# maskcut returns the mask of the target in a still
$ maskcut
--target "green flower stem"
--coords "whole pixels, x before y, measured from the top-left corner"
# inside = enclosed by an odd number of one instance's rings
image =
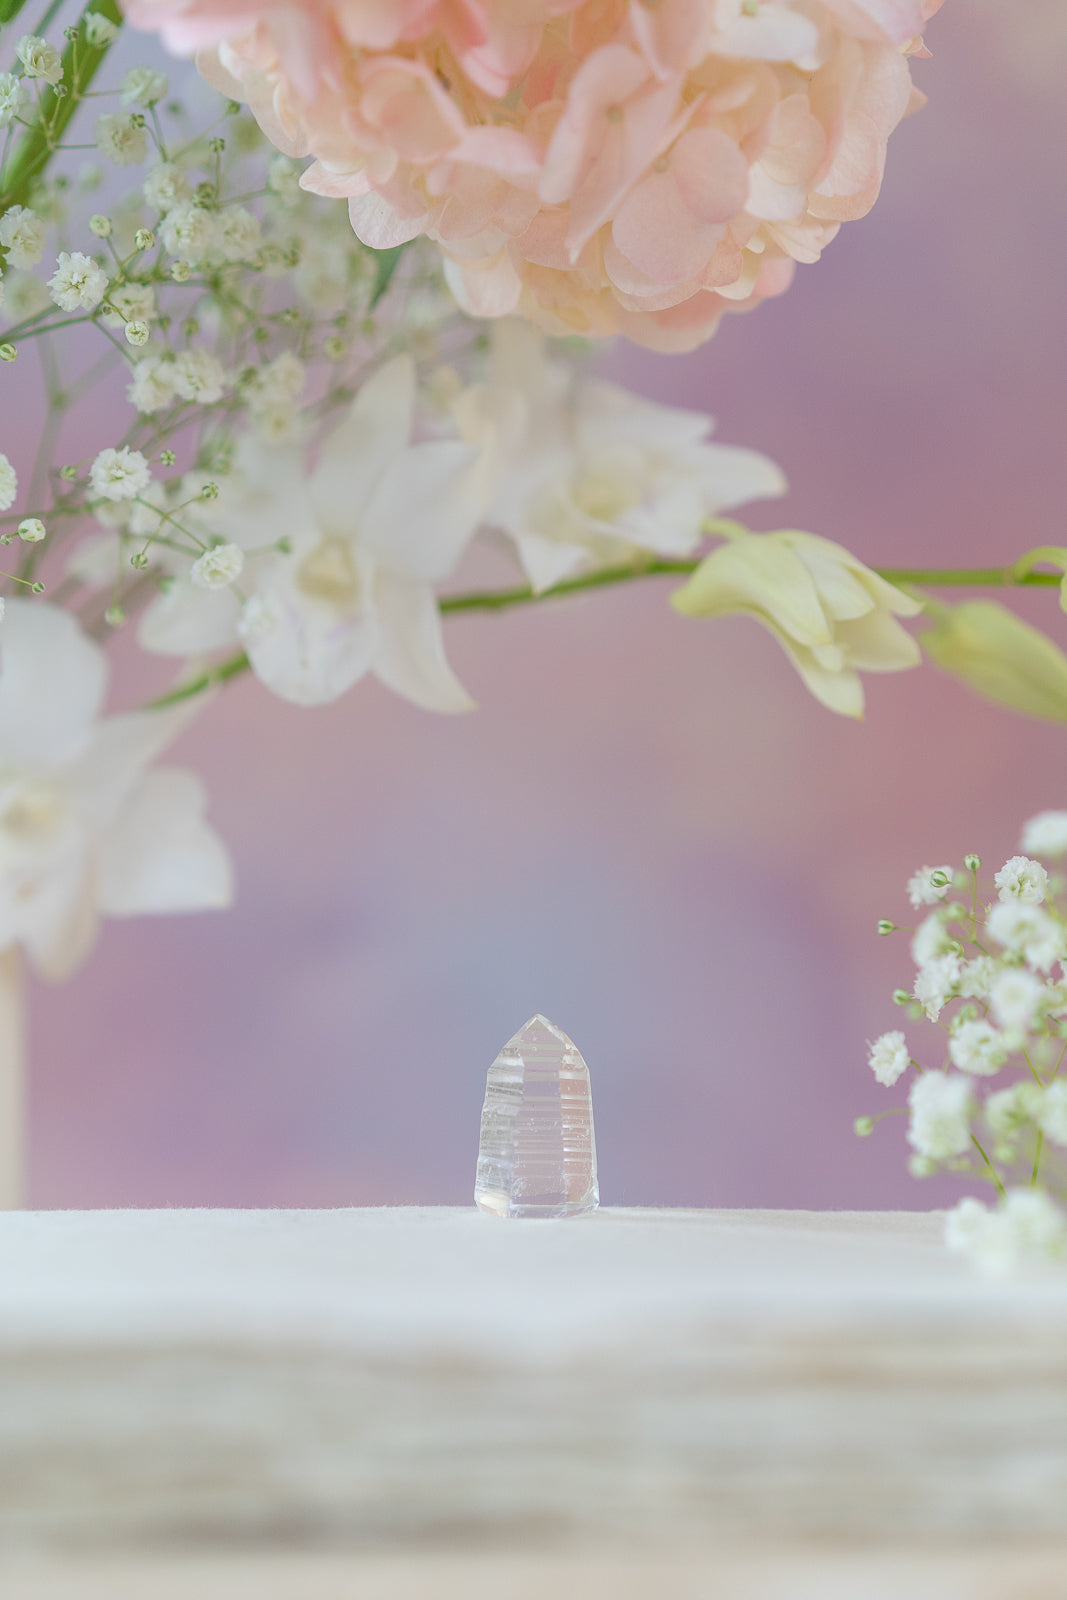
[[[54,318],[54,313],[57,308],[52,304],[16,325],[3,331],[4,340],[11,343],[22,342],[29,338],[59,330],[80,323],[93,320],[95,312],[87,313],[83,316]],[[53,322],[42,325],[44,319],[53,316]]]
[[[3,191],[0,195],[0,216],[15,204],[28,205],[33,182],[42,175],[67,126],[110,47],[109,43],[95,49],[86,42],[83,25],[85,15],[92,11],[121,27],[123,18],[117,0],[91,0],[79,20],[77,41],[69,43],[63,55],[63,77],[61,81],[67,92],[59,97],[51,87],[41,95],[41,109],[37,120],[19,142],[4,177]]]
[[[1030,586],[1057,587],[1063,582],[1061,574],[1035,573],[1016,574],[1010,565],[1006,568],[948,569],[916,569],[878,568],[873,569],[887,581],[895,585],[914,584],[936,587],[966,586],[971,587]]]
[[[971,1134],[972,1143],[982,1159],[1001,1197],[1006,1199],[1006,1189],[994,1165],[976,1136]]]
[[[1065,1053],[1067,1053],[1067,1041],[1065,1041],[1055,1067],[1050,1077],[1049,1082],[1053,1082],[1057,1077],[1063,1062]]]
[[[1037,1135],[1034,1159],[1030,1183],[1032,1187],[1036,1187],[1038,1180],[1040,1164],[1043,1150],[1044,1138],[1043,1132],[1039,1130]]]
[[[497,611],[520,605],[610,586],[649,576],[666,575],[689,575],[696,570],[700,561],[651,558],[622,566],[606,568],[563,581],[549,589],[537,592],[529,584],[498,591],[483,591],[442,597],[438,605],[443,615],[471,611]]]
[[[1051,546],[1042,546],[1028,552],[1013,564],[1012,571],[1017,580],[1031,573],[1034,567],[1039,564],[1050,565],[1058,569],[1057,577],[1067,571],[1067,548]]]
[[[1045,1086],[1027,1051],[1023,1049],[1022,1056],[1036,1083],[1040,1088],[1044,1088]]]
[[[145,709],[152,710],[162,710],[184,702],[212,689],[222,686],[248,669],[249,663],[247,656],[241,653],[211,667],[180,685],[175,689],[149,702]]]
[[[565,581],[539,593],[527,584],[506,589],[442,596],[438,606],[443,615],[480,611],[495,612],[620,584],[647,577],[665,575],[688,576],[696,570],[701,560],[649,558],[622,566],[605,568]],[[1060,578],[1050,574],[1031,574],[1015,579],[1011,567],[974,569],[873,569],[891,583],[923,583],[935,586],[961,585],[980,586],[1058,586]],[[242,674],[249,667],[248,657],[242,653],[213,666],[148,705],[150,709],[163,709],[210,690]]]

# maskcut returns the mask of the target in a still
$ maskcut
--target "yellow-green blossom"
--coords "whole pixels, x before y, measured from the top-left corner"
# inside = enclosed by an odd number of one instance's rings
[[[839,544],[811,534],[788,530],[764,534],[742,533],[715,549],[671,598],[676,610],[691,616],[750,615],[774,632],[814,696],[832,710],[855,718],[863,715],[864,697],[858,671],[897,671],[919,665],[919,646],[895,618],[919,614],[923,605],[884,580]]]

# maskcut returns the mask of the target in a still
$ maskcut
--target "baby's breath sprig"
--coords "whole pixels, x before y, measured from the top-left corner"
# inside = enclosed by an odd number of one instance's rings
[[[917,971],[911,990],[898,989],[893,997],[914,1022],[926,1018],[944,1037],[937,1053],[923,1052],[925,1066],[911,1054],[903,1029],[888,1030],[868,1045],[868,1063],[877,1081],[889,1089],[912,1073],[906,1105],[893,1109],[907,1114],[911,1170],[918,1178],[938,1172],[971,1175],[992,1184],[999,1198],[992,1210],[976,1199],[966,1199],[947,1216],[947,1242],[987,1271],[1004,1273],[1023,1262],[1067,1256],[1067,1036],[1067,921],[1062,864],[1067,854],[1067,811],[1040,813],[1025,824],[1020,853],[1007,860],[994,877],[991,892],[979,884],[980,856],[968,854],[961,865],[922,866],[907,885],[911,907],[924,914],[916,926],[906,930],[884,918],[877,926],[881,935],[909,930]],[[877,1118],[858,1118],[855,1132],[868,1137]]]
[[[50,401],[30,486],[32,517],[51,531],[43,559],[58,569],[58,594],[77,597],[78,614],[97,616],[100,590],[110,627],[121,626],[174,586],[232,587],[246,560],[256,572],[290,542],[272,537],[244,549],[238,562],[202,485],[225,484],[244,441],[297,445],[349,405],[368,375],[393,355],[411,350],[427,370],[478,338],[449,302],[434,255],[419,247],[371,252],[352,233],[343,209],[301,190],[299,164],[272,151],[243,107],[199,93],[208,108],[198,128],[155,67],[135,66],[116,82],[89,87],[121,24],[115,5],[91,5],[66,33],[63,53],[43,36],[58,8],[52,7],[0,86],[0,123],[8,113],[9,138],[0,179],[0,311],[4,362],[38,349],[46,368]],[[76,469],[51,460],[66,412],[125,367],[129,423]],[[13,466],[8,490],[0,480],[0,538],[13,537],[28,508],[2,515],[17,497]],[[70,152],[92,148],[115,176],[102,187],[98,170],[76,170]],[[96,337],[101,356],[72,375],[69,358]],[[30,549],[12,583],[36,582],[37,551]],[[90,529],[90,537],[71,554],[72,542]]]

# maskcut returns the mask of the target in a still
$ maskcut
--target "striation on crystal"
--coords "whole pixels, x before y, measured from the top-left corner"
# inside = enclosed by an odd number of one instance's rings
[[[583,1214],[599,1206],[589,1071],[580,1052],[565,1033],[541,1015],[534,1016],[506,1043],[488,1070],[481,1125],[474,1200],[479,1208],[505,1218],[554,1218]]]

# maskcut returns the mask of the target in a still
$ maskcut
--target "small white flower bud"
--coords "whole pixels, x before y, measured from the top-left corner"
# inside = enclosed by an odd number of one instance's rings
[[[168,93],[169,82],[165,75],[148,66],[140,66],[129,69],[123,81],[122,88],[122,104],[127,107],[133,105],[149,107],[154,105]]]
[[[29,98],[29,92],[23,80],[10,72],[0,72],[0,127],[6,127],[26,109],[26,103]]]
[[[9,208],[0,219],[0,244],[7,252],[6,265],[21,269],[31,268],[39,263],[43,256],[45,240],[45,228],[43,220],[34,210],[15,204]]]
[[[93,48],[104,48],[117,38],[120,30],[112,20],[99,12],[87,12],[84,17],[84,24],[86,41]]]
[[[892,1087],[906,1070],[909,1064],[909,1056],[904,1033],[892,1030],[868,1045],[868,1063],[877,1081],[884,1086]]]
[[[139,228],[135,235],[134,242],[137,249],[142,251],[150,249],[155,245],[155,235],[151,229],[143,228]]]
[[[93,310],[103,298],[108,284],[107,276],[92,259],[81,252],[61,252],[57,259],[57,270],[48,283],[52,299],[62,310],[72,313],[80,309]]]
[[[141,452],[124,447],[119,449],[109,448],[100,452],[94,460],[90,473],[91,486],[95,495],[110,501],[119,501],[133,499],[148,487],[151,477],[147,461]]]
[[[267,186],[275,194],[289,198],[295,198],[299,193],[300,168],[296,162],[283,155],[277,155],[271,161],[268,168]]]
[[[136,347],[144,346],[150,338],[150,327],[144,320],[131,320],[124,325],[124,337],[129,344]]]
[[[190,279],[192,271],[191,264],[184,260],[178,259],[172,262],[170,269],[170,275],[175,282],[184,283]]]
[[[99,238],[109,238],[112,232],[112,223],[110,218],[105,215],[97,213],[90,217],[89,226],[92,233]]]
[[[16,45],[16,55],[22,64],[27,76],[33,78],[42,78],[55,87],[63,76],[62,60],[58,50],[41,37],[33,35],[23,35]]]
[[[25,543],[38,543],[44,540],[46,536],[46,528],[39,518],[31,517],[22,520],[18,526],[18,536]]]
[[[116,166],[123,167],[140,163],[146,160],[148,153],[148,142],[143,126],[138,124],[136,117],[119,114],[105,114],[97,119],[94,128],[94,137],[98,150]]]
[[[228,543],[219,545],[206,552],[195,561],[190,570],[190,578],[193,584],[203,589],[216,589],[228,586],[239,576],[244,566],[244,552],[237,544]]]
[[[213,243],[215,230],[215,213],[191,201],[185,201],[168,210],[160,225],[160,234],[166,250],[177,259],[192,263],[203,261]]]
[[[280,613],[276,602],[264,596],[253,594],[246,603],[238,623],[238,633],[243,643],[252,648],[262,643],[274,633],[280,624]]]
[[[14,502],[17,495],[18,482],[16,470],[5,455],[0,454],[0,511],[7,510]]]
[[[16,345],[10,342],[6,342],[0,345],[0,361],[7,362],[12,362],[17,358],[18,352]]]

